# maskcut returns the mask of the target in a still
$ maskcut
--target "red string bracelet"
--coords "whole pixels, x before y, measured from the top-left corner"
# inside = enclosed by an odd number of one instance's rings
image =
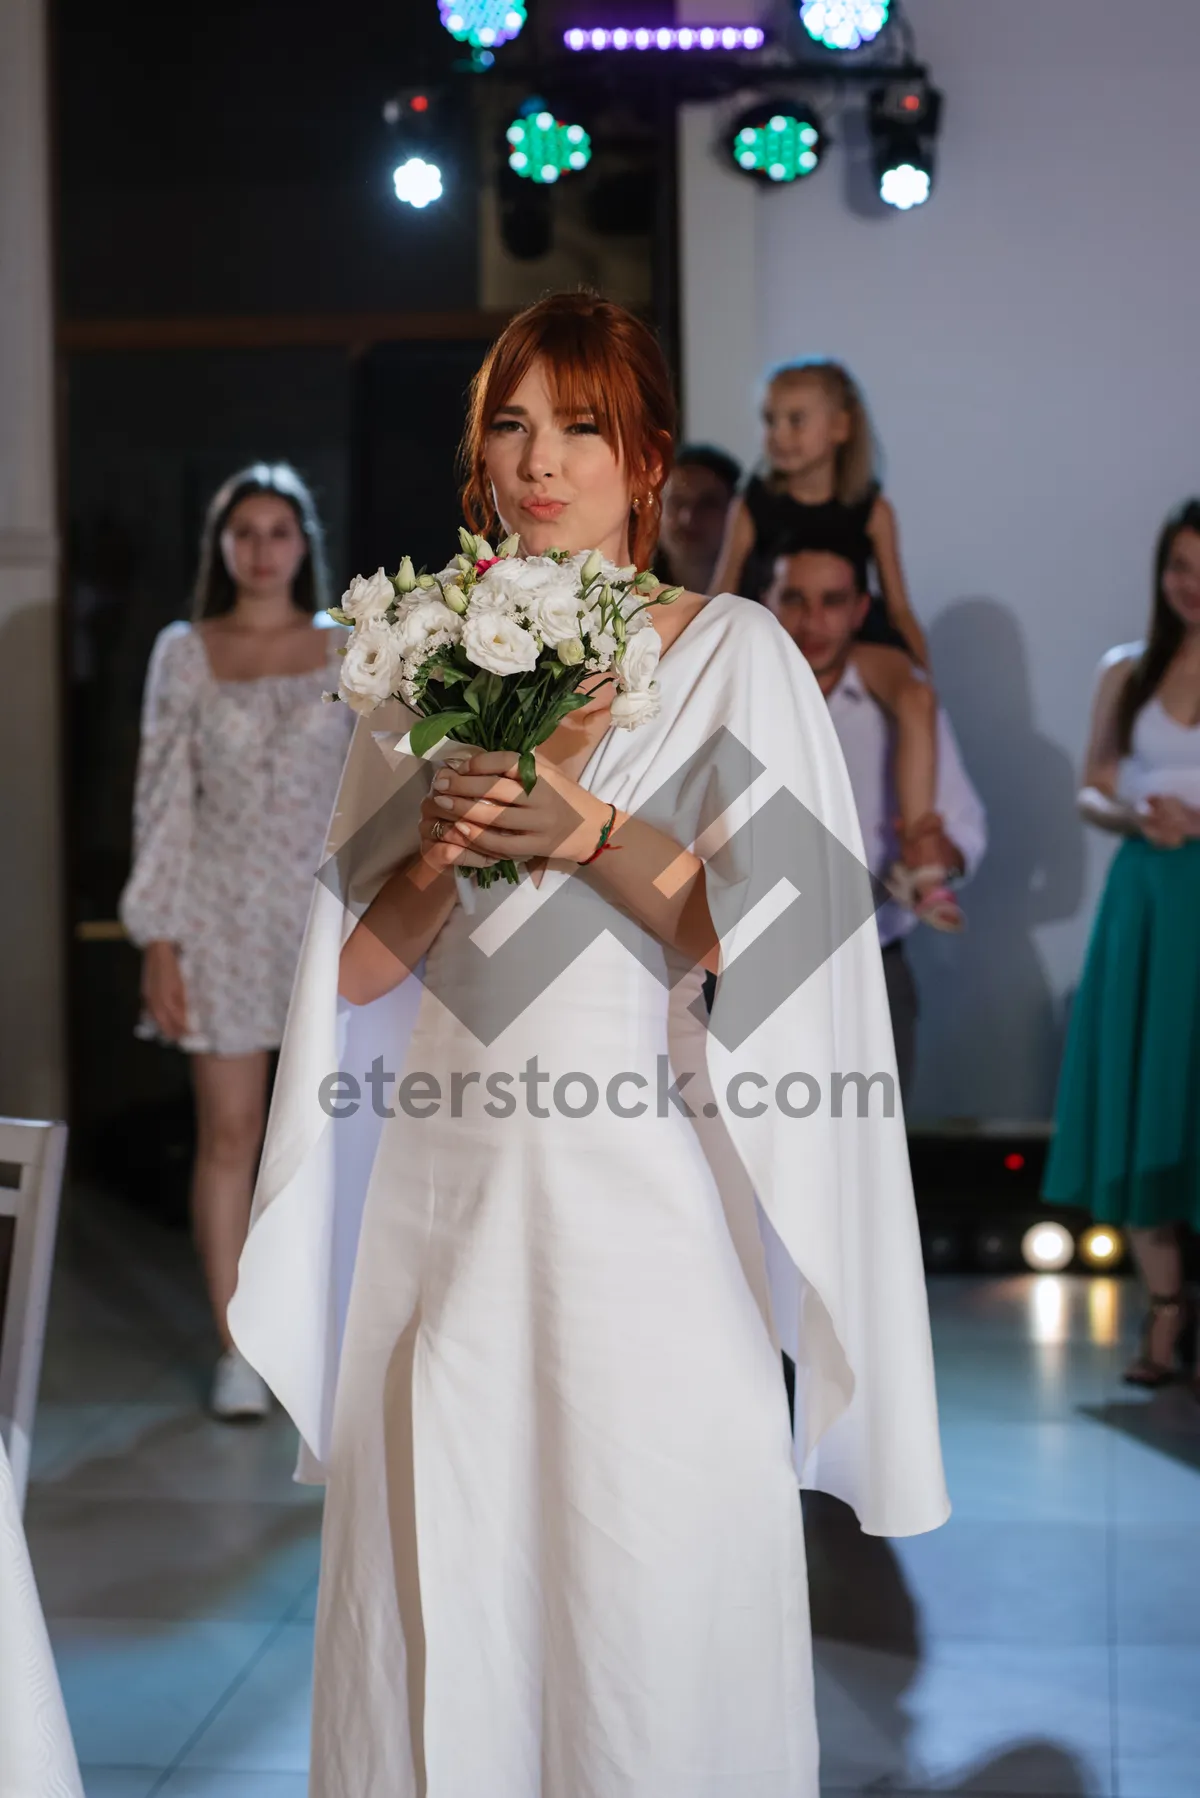
[[[607,849],[620,849],[620,845],[611,844],[607,840],[614,826],[617,812],[616,804],[611,804],[609,817],[601,830],[596,848],[589,857],[584,859],[579,865],[584,866],[588,865]]]

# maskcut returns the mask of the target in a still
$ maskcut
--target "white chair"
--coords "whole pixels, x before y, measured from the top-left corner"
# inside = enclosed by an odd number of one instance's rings
[[[40,1375],[68,1129],[64,1123],[0,1118],[0,1246],[8,1236],[11,1253],[0,1252],[0,1436],[7,1450],[18,1508],[23,1511]],[[7,1259],[7,1281],[3,1282],[4,1263]]]

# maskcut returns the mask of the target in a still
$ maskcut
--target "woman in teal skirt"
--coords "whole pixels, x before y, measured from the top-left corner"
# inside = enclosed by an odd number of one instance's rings
[[[1152,615],[1146,643],[1113,649],[1101,665],[1080,808],[1088,822],[1126,838],[1112,861],[1070,1021],[1042,1196],[1126,1229],[1149,1294],[1149,1312],[1139,1354],[1124,1375],[1130,1383],[1154,1388],[1176,1377],[1182,1357],[1192,1361],[1195,1317],[1184,1290],[1182,1231],[1200,1227],[1200,500],[1193,499],[1168,518],[1157,545]],[[1200,1375],[1189,1363],[1186,1372],[1199,1399]]]

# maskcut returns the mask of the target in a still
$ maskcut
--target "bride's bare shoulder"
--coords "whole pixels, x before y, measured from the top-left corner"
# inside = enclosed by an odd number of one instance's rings
[[[667,605],[654,608],[652,615],[664,649],[672,643],[691,622],[700,610],[710,603],[707,596],[684,590],[676,600]]]

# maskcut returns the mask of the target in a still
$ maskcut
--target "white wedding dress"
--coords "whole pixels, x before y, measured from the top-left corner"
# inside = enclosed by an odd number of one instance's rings
[[[799,1481],[842,1495],[876,1534],[929,1530],[946,1517],[923,1281],[901,1116],[833,1116],[829,1101],[803,1117],[763,1102],[788,1072],[895,1071],[877,939],[871,917],[790,992],[787,940],[766,932],[774,1011],[739,1028],[732,965],[746,953],[779,877],[746,861],[744,824],[768,797],[792,794],[861,859],[851,792],[826,708],[804,661],[764,610],[724,595],[706,606],[661,660],[661,717],[602,740],[581,783],[703,852],[724,961],[710,1033],[699,1000],[701,980],[570,872],[462,895],[416,978],[357,1012],[336,1000],[337,952],[355,917],[406,848],[429,770],[402,751],[405,711],[359,725],[333,826],[342,886],[318,885],[284,1048],[250,1237],[230,1318],[236,1340],[300,1425],[305,1475],[328,1480],[317,1629],[311,1795],[328,1798],[817,1798],[818,1769]],[[847,902],[844,849],[801,878],[818,910]],[[331,1120],[328,1075],[339,1068],[360,1082],[358,1111]],[[797,1360],[797,1440],[792,1453],[779,1345]],[[395,1116],[379,1118],[364,1077],[380,1055]],[[715,774],[711,744],[723,730],[728,754]],[[528,1102],[530,1060],[548,1077]],[[390,1076],[410,1076],[403,1107]]]
[[[83,1789],[59,1683],[30,1562],[9,1461],[0,1437],[0,1798],[83,1798]]]

